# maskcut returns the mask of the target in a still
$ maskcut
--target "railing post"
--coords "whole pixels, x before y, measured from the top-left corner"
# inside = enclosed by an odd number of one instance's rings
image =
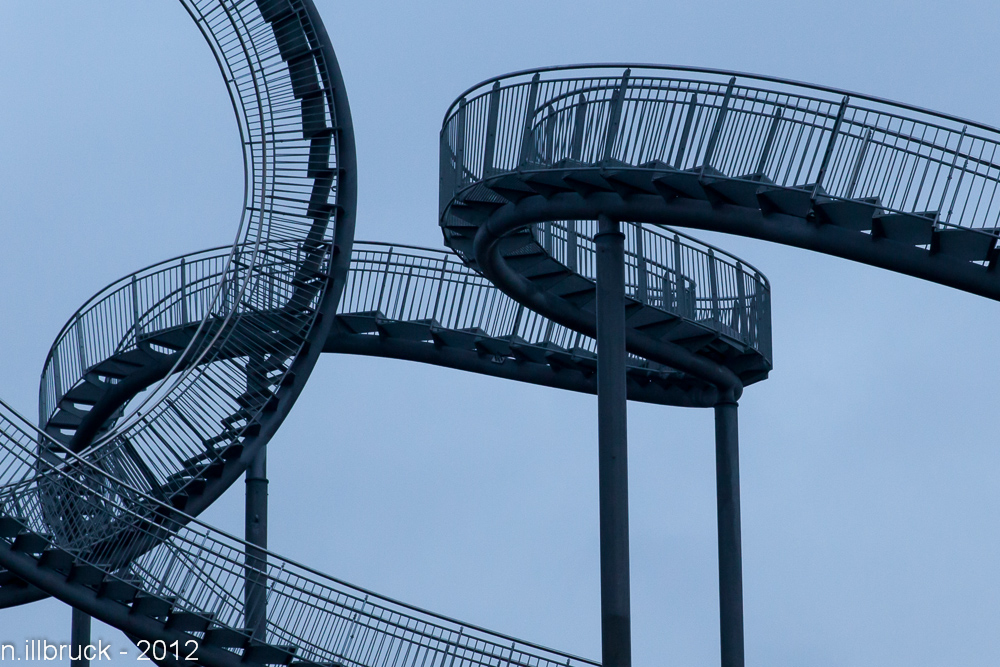
[[[500,83],[498,80],[493,86],[489,98],[489,106],[487,124],[487,131],[485,141],[482,177],[486,178],[492,175],[495,169],[494,165],[500,98]]]
[[[181,326],[186,325],[188,321],[187,288],[186,261],[182,256],[180,264],[180,289],[181,295],[180,299],[181,305]]]
[[[940,220],[941,212],[943,208],[953,175],[967,131],[967,125],[963,125],[963,127],[958,144],[955,150],[953,161],[948,174],[936,215],[934,220],[935,226]]]
[[[750,340],[748,335],[749,327],[749,323],[748,306],[746,296],[746,290],[744,282],[744,274],[742,262],[737,261],[736,266],[736,275],[738,306],[739,320],[738,332],[742,335],[744,341],[749,343]]]
[[[466,110],[467,102],[463,97],[459,104],[459,108],[457,117],[456,140],[456,155],[455,192],[458,192],[465,185],[465,158]]]
[[[570,158],[578,162],[582,160],[582,151],[585,132],[587,101],[586,95],[581,93],[578,98],[577,106],[574,117],[574,121],[573,132],[571,142]]]
[[[709,273],[712,316],[717,325],[722,323],[721,315],[719,305],[719,297],[717,271],[717,264],[713,249],[709,247],[708,251]]]
[[[615,142],[617,138],[626,93],[631,72],[631,69],[626,69],[623,74],[619,85],[612,94],[608,125],[605,138],[605,142],[603,150],[602,159],[608,159],[612,157]]]
[[[635,249],[637,269],[637,297],[640,302],[645,304],[649,304],[648,289],[648,272],[647,263],[644,254],[644,247],[643,230],[642,225],[638,224],[633,226],[635,233]]]
[[[865,138],[859,150],[858,156],[854,166],[848,186],[845,192],[845,196],[848,200],[854,197],[854,193],[856,188],[871,139],[873,130],[869,128],[865,134]]]
[[[831,135],[826,147],[813,189],[812,197],[815,201],[829,166],[840,130],[850,98],[848,96],[844,96],[838,111]]]
[[[62,382],[60,364],[59,350],[58,347],[53,351],[52,362],[52,369],[54,382],[55,396],[56,404],[60,401],[63,395],[62,388]]]
[[[681,245],[679,236],[675,233],[673,241],[674,277],[675,305],[676,313],[680,315],[686,315],[682,305],[682,299],[683,287],[682,282],[683,278]]]
[[[133,329],[134,339],[137,345],[138,344],[140,333],[138,296],[137,279],[133,273],[131,280],[131,290],[133,310]]]
[[[776,106],[771,123],[760,158],[758,162],[756,173],[764,175],[767,162],[774,143],[782,116],[782,107]]]
[[[571,271],[578,272],[578,234],[576,230],[576,220],[566,220],[567,240],[567,266]]]
[[[697,107],[697,93],[692,93],[690,98],[688,111],[677,147],[673,166],[676,170],[681,168],[687,147],[692,126]]]
[[[601,214],[598,233],[595,237],[597,278],[598,420],[601,593],[602,619],[602,667],[631,667],[630,589],[629,556],[626,375],[624,238],[619,223]]]
[[[389,280],[389,270],[394,248],[390,247],[386,256],[385,263],[385,271],[383,272],[382,283],[377,303],[373,304],[375,312],[381,312],[382,303],[387,283]]]
[[[87,368],[85,349],[85,343],[83,337],[83,328],[81,322],[81,317],[79,312],[76,317],[74,326],[76,333],[78,344],[79,360],[81,373],[85,372]]]
[[[445,280],[448,257],[443,255],[439,281],[432,317],[433,320],[437,321],[438,313],[443,287]]]
[[[536,73],[531,80],[522,132],[521,149],[520,153],[519,164],[523,164],[529,161],[530,151],[533,144],[531,135],[532,131],[532,122],[536,111],[540,74]]]
[[[711,167],[711,163],[716,145],[724,124],[736,78],[735,76],[730,79],[714,125],[707,145],[704,159],[702,164],[701,173],[703,176],[707,168]]]
[[[961,186],[962,181],[966,172],[969,159],[966,158],[963,165],[963,168],[960,172],[956,187],[953,193],[952,199],[945,222],[946,224],[950,224],[950,220],[954,209]]]

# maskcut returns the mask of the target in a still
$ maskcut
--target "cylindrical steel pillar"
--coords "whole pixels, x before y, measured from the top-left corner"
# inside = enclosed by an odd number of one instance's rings
[[[738,406],[735,399],[729,398],[720,401],[715,407],[717,491],[721,658],[722,667],[744,667],[744,642],[739,467],[738,424]]]
[[[266,471],[266,448],[262,448],[253,460],[246,473],[245,522],[245,540],[253,546],[248,546],[245,558],[245,566],[244,615],[247,628],[253,630],[255,639],[266,642],[266,627],[267,563],[265,554],[261,550],[267,548],[268,483]]]
[[[625,286],[624,237],[617,222],[603,216],[599,220],[599,230],[595,237],[597,285],[597,348],[599,479],[601,581],[602,626],[602,666],[607,667],[631,667],[631,653],[627,438],[626,352],[625,329]]]
[[[71,644],[70,656],[71,658],[71,667],[90,667],[90,661],[86,656],[94,652],[85,650],[91,643],[91,617],[85,613],[73,607],[72,611]]]

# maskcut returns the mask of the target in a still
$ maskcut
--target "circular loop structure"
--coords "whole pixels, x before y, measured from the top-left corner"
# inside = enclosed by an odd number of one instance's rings
[[[998,299],[997,132],[983,125],[843,91],[717,70],[619,65],[548,68],[494,78],[467,91],[448,111],[441,134],[440,226],[454,254],[402,245],[354,242],[356,162],[349,106],[334,52],[312,0],[181,0],[216,56],[236,111],[245,157],[246,200],[235,244],[164,261],[107,286],[74,314],[59,333],[42,368],[37,428],[0,403],[0,606],[13,606],[52,595],[142,641],[198,642],[198,661],[215,666],[287,664],[364,667],[435,665],[585,666],[599,664],[422,610],[329,577],[202,523],[196,516],[250,469],[288,413],[321,352],[393,357],[591,394],[610,355],[598,355],[598,314],[607,248],[617,245],[623,262],[623,400],[717,409],[717,452],[733,447],[719,474],[736,482],[720,500],[720,545],[723,539],[723,504],[735,532],[736,580],[739,586],[738,475],[735,469],[735,403],[745,386],[765,379],[772,366],[769,282],[754,266],[671,228],[688,227],[728,232],[818,250]],[[742,657],[742,607],[738,636],[723,634],[723,654]]]

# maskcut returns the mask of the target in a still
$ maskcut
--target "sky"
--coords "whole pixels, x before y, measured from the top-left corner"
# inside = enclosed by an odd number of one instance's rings
[[[744,574],[747,664],[778,667],[995,665],[1000,663],[1000,453],[994,427],[1000,309],[986,299],[835,258],[751,240],[694,232],[759,267],[772,281],[775,368],[768,380],[745,390],[740,415]],[[339,578],[462,620],[586,657],[599,658],[596,398],[398,361],[324,355],[299,401],[269,448],[271,549]],[[5,0],[0,30],[0,329],[0,395],[29,417],[37,414],[37,382],[47,350],[64,321],[91,295],[122,275],[165,258],[232,241],[242,201],[242,164],[233,112],[210,53],[179,3],[126,0]],[[358,239],[442,247],[437,215],[437,136],[445,109],[466,87],[503,72],[553,64],[607,61],[699,65],[775,75],[875,94],[1000,126],[1000,93],[995,85],[1000,7],[991,2],[789,1],[440,1],[432,3],[316,0],[337,51],[352,104],[359,154]],[[633,644],[635,665],[709,666],[719,663],[712,412],[630,403],[629,408]],[[0,612],[0,645],[34,638],[68,642],[70,609],[50,600]],[[242,484],[238,484],[202,518],[236,534],[242,530]],[[93,635],[119,649],[137,652],[118,631],[96,623]]]

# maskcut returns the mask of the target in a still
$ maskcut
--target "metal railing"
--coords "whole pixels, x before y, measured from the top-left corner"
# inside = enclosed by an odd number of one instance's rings
[[[674,230],[624,222],[625,243],[626,297],[697,323],[754,349],[770,362],[772,358],[770,319],[770,286],[765,276],[753,267],[730,254]],[[597,221],[568,220],[535,224],[531,228],[536,241],[549,255],[568,268],[596,283],[596,249],[593,238],[597,231]]]
[[[507,172],[549,168],[557,164],[566,169],[604,163],[618,168],[676,169],[809,191],[814,197],[861,201],[878,211],[924,215],[940,226],[962,227],[996,235],[1000,213],[1000,132],[989,126],[869,96],[762,76],[708,69],[647,66],[583,65],[525,71],[489,80],[467,91],[448,111],[442,133],[442,205],[479,180]]]
[[[296,648],[296,659],[363,667],[397,667],[440,664],[468,666],[581,667],[598,663],[548,649],[416,608],[353,586],[256,547],[180,513],[128,484],[122,477],[70,452],[59,463],[37,457],[37,442],[48,438],[0,403],[0,514],[20,521],[24,532],[32,532],[73,556],[75,565],[91,565],[106,572],[105,581],[122,582],[165,604],[167,608],[199,615],[215,628],[225,628],[244,635],[246,640]],[[247,620],[256,613],[244,606],[243,589],[264,584],[267,626],[264,635],[247,631]],[[61,545],[52,535],[50,516],[53,497],[62,500],[61,516],[74,524],[74,532],[89,539]],[[130,534],[129,546],[107,540],[109,532]],[[251,550],[261,565],[249,567],[245,555]],[[134,549],[131,557],[122,558],[122,546]],[[150,515],[167,517],[157,525],[149,520]]]

